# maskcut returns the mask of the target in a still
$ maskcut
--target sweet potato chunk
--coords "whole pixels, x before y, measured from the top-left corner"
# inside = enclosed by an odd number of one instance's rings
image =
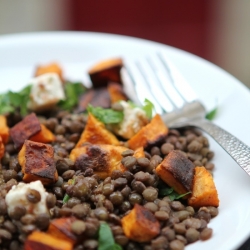
[[[58,74],[61,80],[63,81],[63,75],[62,68],[56,63],[49,63],[51,64],[43,65],[39,65],[36,69],[35,75],[36,77],[41,75],[43,74],[50,73],[54,73]]]
[[[106,177],[110,176],[113,170],[117,170],[126,171],[125,167],[122,165],[121,161],[122,157],[121,153],[128,149],[122,146],[106,145],[98,145],[86,144],[81,147],[73,149],[70,155],[70,158],[75,164],[76,169],[80,169],[80,170],[84,171],[88,168],[92,168],[95,174],[97,174],[101,179],[105,179]]]
[[[89,69],[88,73],[92,82],[93,86],[93,87],[97,88],[98,87],[105,87],[110,82],[114,82],[119,83],[123,82],[121,80],[120,71],[123,66],[123,62],[122,59],[118,58],[114,58],[112,59],[104,60],[99,62]]]
[[[111,104],[110,94],[109,93],[106,87],[100,87],[102,88],[95,89],[91,89],[86,92],[82,95],[81,94],[80,100],[78,106],[78,112],[81,112],[86,111],[88,104],[90,104],[95,107],[97,107],[110,108]]]
[[[24,182],[30,182],[34,181],[39,180],[45,185],[52,184],[58,180],[58,175],[54,159],[54,152],[53,147],[47,144],[40,143],[31,141],[30,140],[26,140],[23,145],[23,146],[18,155],[18,161],[21,166],[23,174],[24,174],[23,179]]]
[[[160,224],[153,214],[147,209],[140,205],[136,204],[135,205],[133,209],[132,209],[130,213],[123,217],[121,221],[124,233],[128,238],[137,242],[148,242],[160,233]]]
[[[179,151],[173,150],[167,155],[164,159],[156,168],[156,172],[160,178],[177,192],[177,193],[182,194],[193,191],[192,190],[192,186],[194,177],[194,164],[187,158],[181,153]]]
[[[75,234],[71,231],[71,224],[77,219],[74,217],[65,217],[61,218],[55,219],[51,221],[48,229],[47,232],[48,233],[53,236],[59,239],[65,240],[74,244],[77,242],[77,238]]]
[[[168,132],[168,128],[167,127],[162,120],[160,116],[161,115],[156,114],[150,122],[150,123],[145,126],[136,134],[130,139],[128,141],[129,148],[133,149],[134,150],[140,147],[142,147],[147,148],[159,143],[165,138]]]
[[[1,135],[0,138],[0,161],[4,155],[5,149],[5,148]]]
[[[50,234],[39,231],[34,231],[28,236],[25,242],[24,247],[25,250],[73,250],[73,244],[70,242],[62,239],[58,239],[58,238],[51,235]]]
[[[188,204],[194,207],[198,208],[204,206],[213,206],[218,207],[219,205],[219,200],[218,195],[214,181],[212,176],[208,170],[207,171],[205,167],[196,167],[195,170],[192,195],[191,196],[188,200]]]
[[[108,86],[108,91],[110,95],[111,102],[112,104],[122,100],[127,101],[128,99],[125,94],[121,85],[117,83],[109,83]]]
[[[41,125],[41,132],[40,130],[37,134],[33,135],[30,139],[32,141],[44,143],[49,143],[54,141],[55,139],[55,135],[48,129],[42,124]]]
[[[19,149],[20,149],[24,142],[24,141],[29,139],[36,134],[41,131],[41,126],[39,121],[35,114],[36,113],[32,113],[28,115],[25,118],[10,129],[10,135],[13,141],[16,148]]]
[[[120,144],[117,138],[110,132],[106,129],[104,124],[96,119],[92,114],[89,114],[87,123],[83,132],[76,146],[77,147],[81,147],[82,144],[86,142],[87,142],[94,144],[105,144],[118,145]]]
[[[134,155],[132,155],[136,158],[140,158],[145,157],[145,155],[144,148],[142,147],[137,148],[134,152]]]
[[[9,126],[8,128],[6,117],[2,115],[0,115],[0,135],[2,138],[3,143],[6,144],[8,142],[9,138]]]

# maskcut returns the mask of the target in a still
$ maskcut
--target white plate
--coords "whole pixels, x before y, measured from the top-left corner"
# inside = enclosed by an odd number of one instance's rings
[[[83,32],[79,33],[73,32],[53,32],[51,33],[40,33],[0,36],[0,93],[9,89],[17,90],[26,85],[33,74],[36,65],[53,61],[57,61],[64,67],[65,77],[74,80],[83,80],[88,81],[85,74],[87,68],[98,60],[113,57],[121,56],[128,60],[134,60],[145,57],[158,51],[163,52],[179,70],[190,84],[209,110],[217,103],[219,104],[219,112],[214,122],[236,136],[250,146],[250,117],[249,113],[250,101],[250,91],[236,79],[218,67],[200,58],[183,51],[161,44],[135,38],[131,38],[122,36]],[[213,238],[205,242],[200,241],[188,246],[186,250],[205,250],[218,249],[222,250],[237,249],[250,235],[250,178],[214,141],[210,139],[211,148],[216,152],[214,162],[216,166],[214,176],[220,199],[219,215],[210,222],[209,226],[213,228]]]

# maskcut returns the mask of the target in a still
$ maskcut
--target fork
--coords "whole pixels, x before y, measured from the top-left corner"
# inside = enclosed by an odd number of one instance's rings
[[[175,67],[168,62],[161,53],[157,53],[156,57],[147,58],[143,63],[138,61],[132,64],[127,62],[123,70],[122,75],[124,83],[125,91],[134,102],[142,104],[146,98],[154,103],[155,109],[157,113],[161,114],[162,119],[169,128],[195,127],[202,130],[211,136],[237,163],[250,177],[250,147],[231,134],[205,118],[207,112],[204,106],[196,97],[195,93]]]

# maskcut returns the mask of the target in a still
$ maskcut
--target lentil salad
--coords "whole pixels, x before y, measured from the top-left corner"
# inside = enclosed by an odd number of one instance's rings
[[[5,148],[5,152],[1,162],[2,167],[0,211],[2,219],[0,234],[2,249],[28,249],[25,244],[29,236],[35,231],[47,232],[52,222],[64,218],[68,219],[69,229],[72,235],[74,249],[102,249],[102,227],[106,227],[104,231],[110,231],[109,240],[112,244],[107,247],[130,249],[184,249],[184,246],[199,240],[208,240],[212,235],[212,229],[208,227],[209,220],[219,214],[216,206],[203,206],[198,209],[188,205],[186,200],[179,199],[170,186],[166,188],[166,184],[159,177],[155,169],[171,151],[176,150],[190,160],[194,166],[203,166],[211,172],[215,166],[211,162],[214,153],[209,149],[208,139],[198,131],[189,129],[181,130],[170,130],[161,142],[144,149],[144,157],[135,158],[134,154],[136,150],[128,149],[121,153],[121,161],[126,169],[125,171],[115,170],[108,176],[103,179],[90,167],[86,168],[78,168],[75,163],[70,157],[71,152],[79,141],[88,121],[88,113],[79,113],[79,109],[65,110],[57,106],[48,111],[37,114],[40,123],[55,135],[55,140],[50,143],[54,151],[53,157],[58,175],[56,182],[48,186],[43,186],[47,193],[45,204],[50,213],[43,212],[35,214],[30,213],[22,204],[16,205],[10,213],[5,197],[12,188],[23,182],[24,174],[18,158],[18,152],[11,137]],[[137,204],[141,205],[153,214],[160,225],[160,233],[149,241],[141,243],[130,239],[124,232],[122,220],[133,208]],[[34,204],[40,203],[42,195],[34,188],[29,188],[25,194],[28,201]],[[6,116],[11,128],[21,121],[23,117],[18,109]],[[113,111],[120,111],[121,107],[116,103],[110,106]],[[122,146],[127,146],[126,140],[119,137]]]

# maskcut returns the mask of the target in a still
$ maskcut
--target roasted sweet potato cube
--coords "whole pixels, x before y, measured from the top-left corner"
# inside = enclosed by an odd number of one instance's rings
[[[13,141],[16,148],[19,149],[21,148],[25,140],[29,140],[30,138],[36,134],[41,131],[41,125],[35,113],[28,114],[25,118],[10,129],[10,135]]]
[[[39,180],[45,185],[52,184],[58,180],[58,175],[54,159],[54,151],[51,145],[35,142],[28,140],[26,140],[23,145],[23,146],[18,155],[18,161],[21,166],[23,175],[23,182],[30,182],[34,181]]]
[[[213,206],[218,207],[219,205],[219,200],[217,191],[213,178],[211,174],[206,168],[202,166],[203,167],[196,167],[195,170],[192,193],[191,197],[188,200],[188,204],[196,208],[198,208],[204,206]]]
[[[89,69],[88,73],[92,82],[94,88],[101,87],[106,87],[110,81],[111,82],[122,83],[121,77],[120,75],[120,71],[123,66],[123,62],[122,59],[118,58],[111,58],[113,59],[103,60],[101,61],[96,64]]]
[[[70,155],[70,158],[75,164],[76,169],[80,169],[80,170],[84,171],[89,168],[93,169],[95,174],[97,174],[101,179],[105,179],[106,177],[111,176],[112,170],[117,170],[126,171],[125,167],[121,164],[122,157],[121,153],[129,148],[121,146],[107,145],[97,145],[87,144],[81,147],[73,149]]]
[[[94,89],[90,89],[82,95],[81,94],[80,100],[78,106],[78,112],[81,112],[86,111],[88,104],[90,104],[94,107],[97,107],[110,108],[111,104],[110,94],[109,93],[106,87],[100,87],[102,88]]]
[[[119,145],[120,143],[116,137],[116,136],[106,129],[104,124],[96,119],[92,114],[89,114],[87,123],[83,132],[76,146],[77,147],[81,147],[82,144],[86,142],[88,142],[92,144],[104,144]]]
[[[1,136],[0,137],[0,161],[4,155],[5,151],[5,147]]]
[[[0,135],[2,138],[3,143],[6,144],[8,142],[9,138],[9,128],[7,124],[7,120],[5,116],[1,115],[0,116]]]
[[[142,147],[137,148],[134,152],[134,155],[132,155],[136,158],[140,158],[145,157],[145,155],[144,148]]]
[[[44,65],[40,65],[36,68],[35,75],[36,77],[41,75],[43,74],[50,73],[54,73],[58,74],[61,80],[63,81],[63,73],[62,68],[58,65],[60,64],[55,63],[52,63]]]
[[[31,233],[27,238],[24,245],[24,250],[73,250],[73,244],[70,242],[53,236],[48,233],[46,233],[39,231],[35,231]]]
[[[137,204],[136,203],[134,207],[130,212],[130,213],[123,217],[121,221],[124,233],[128,238],[137,242],[147,242],[154,238],[155,237],[160,233],[160,223],[150,211],[142,206]]]
[[[172,150],[156,168],[156,172],[161,179],[171,187],[178,193],[180,194],[184,194],[192,191],[192,188],[194,176],[194,164],[186,157],[180,152],[176,150]]]
[[[44,143],[49,143],[54,141],[55,139],[55,135],[48,129],[42,124],[41,125],[41,132],[40,130],[37,134],[33,135],[30,139],[32,141]]]
[[[131,138],[128,141],[129,148],[135,150],[140,147],[147,148],[160,143],[161,142],[162,142],[168,133],[168,128],[164,123],[160,116],[161,115],[156,114],[152,119],[149,124],[148,124],[141,129]]]
[[[47,232],[48,233],[53,236],[59,239],[65,240],[74,244],[77,242],[77,236],[73,233],[71,229],[71,224],[77,219],[74,217],[65,217],[61,218],[55,219],[51,221],[48,229]]]
[[[122,100],[127,101],[128,99],[126,95],[123,90],[122,85],[121,85],[117,83],[109,83],[107,88],[110,95],[111,102],[112,104]]]

